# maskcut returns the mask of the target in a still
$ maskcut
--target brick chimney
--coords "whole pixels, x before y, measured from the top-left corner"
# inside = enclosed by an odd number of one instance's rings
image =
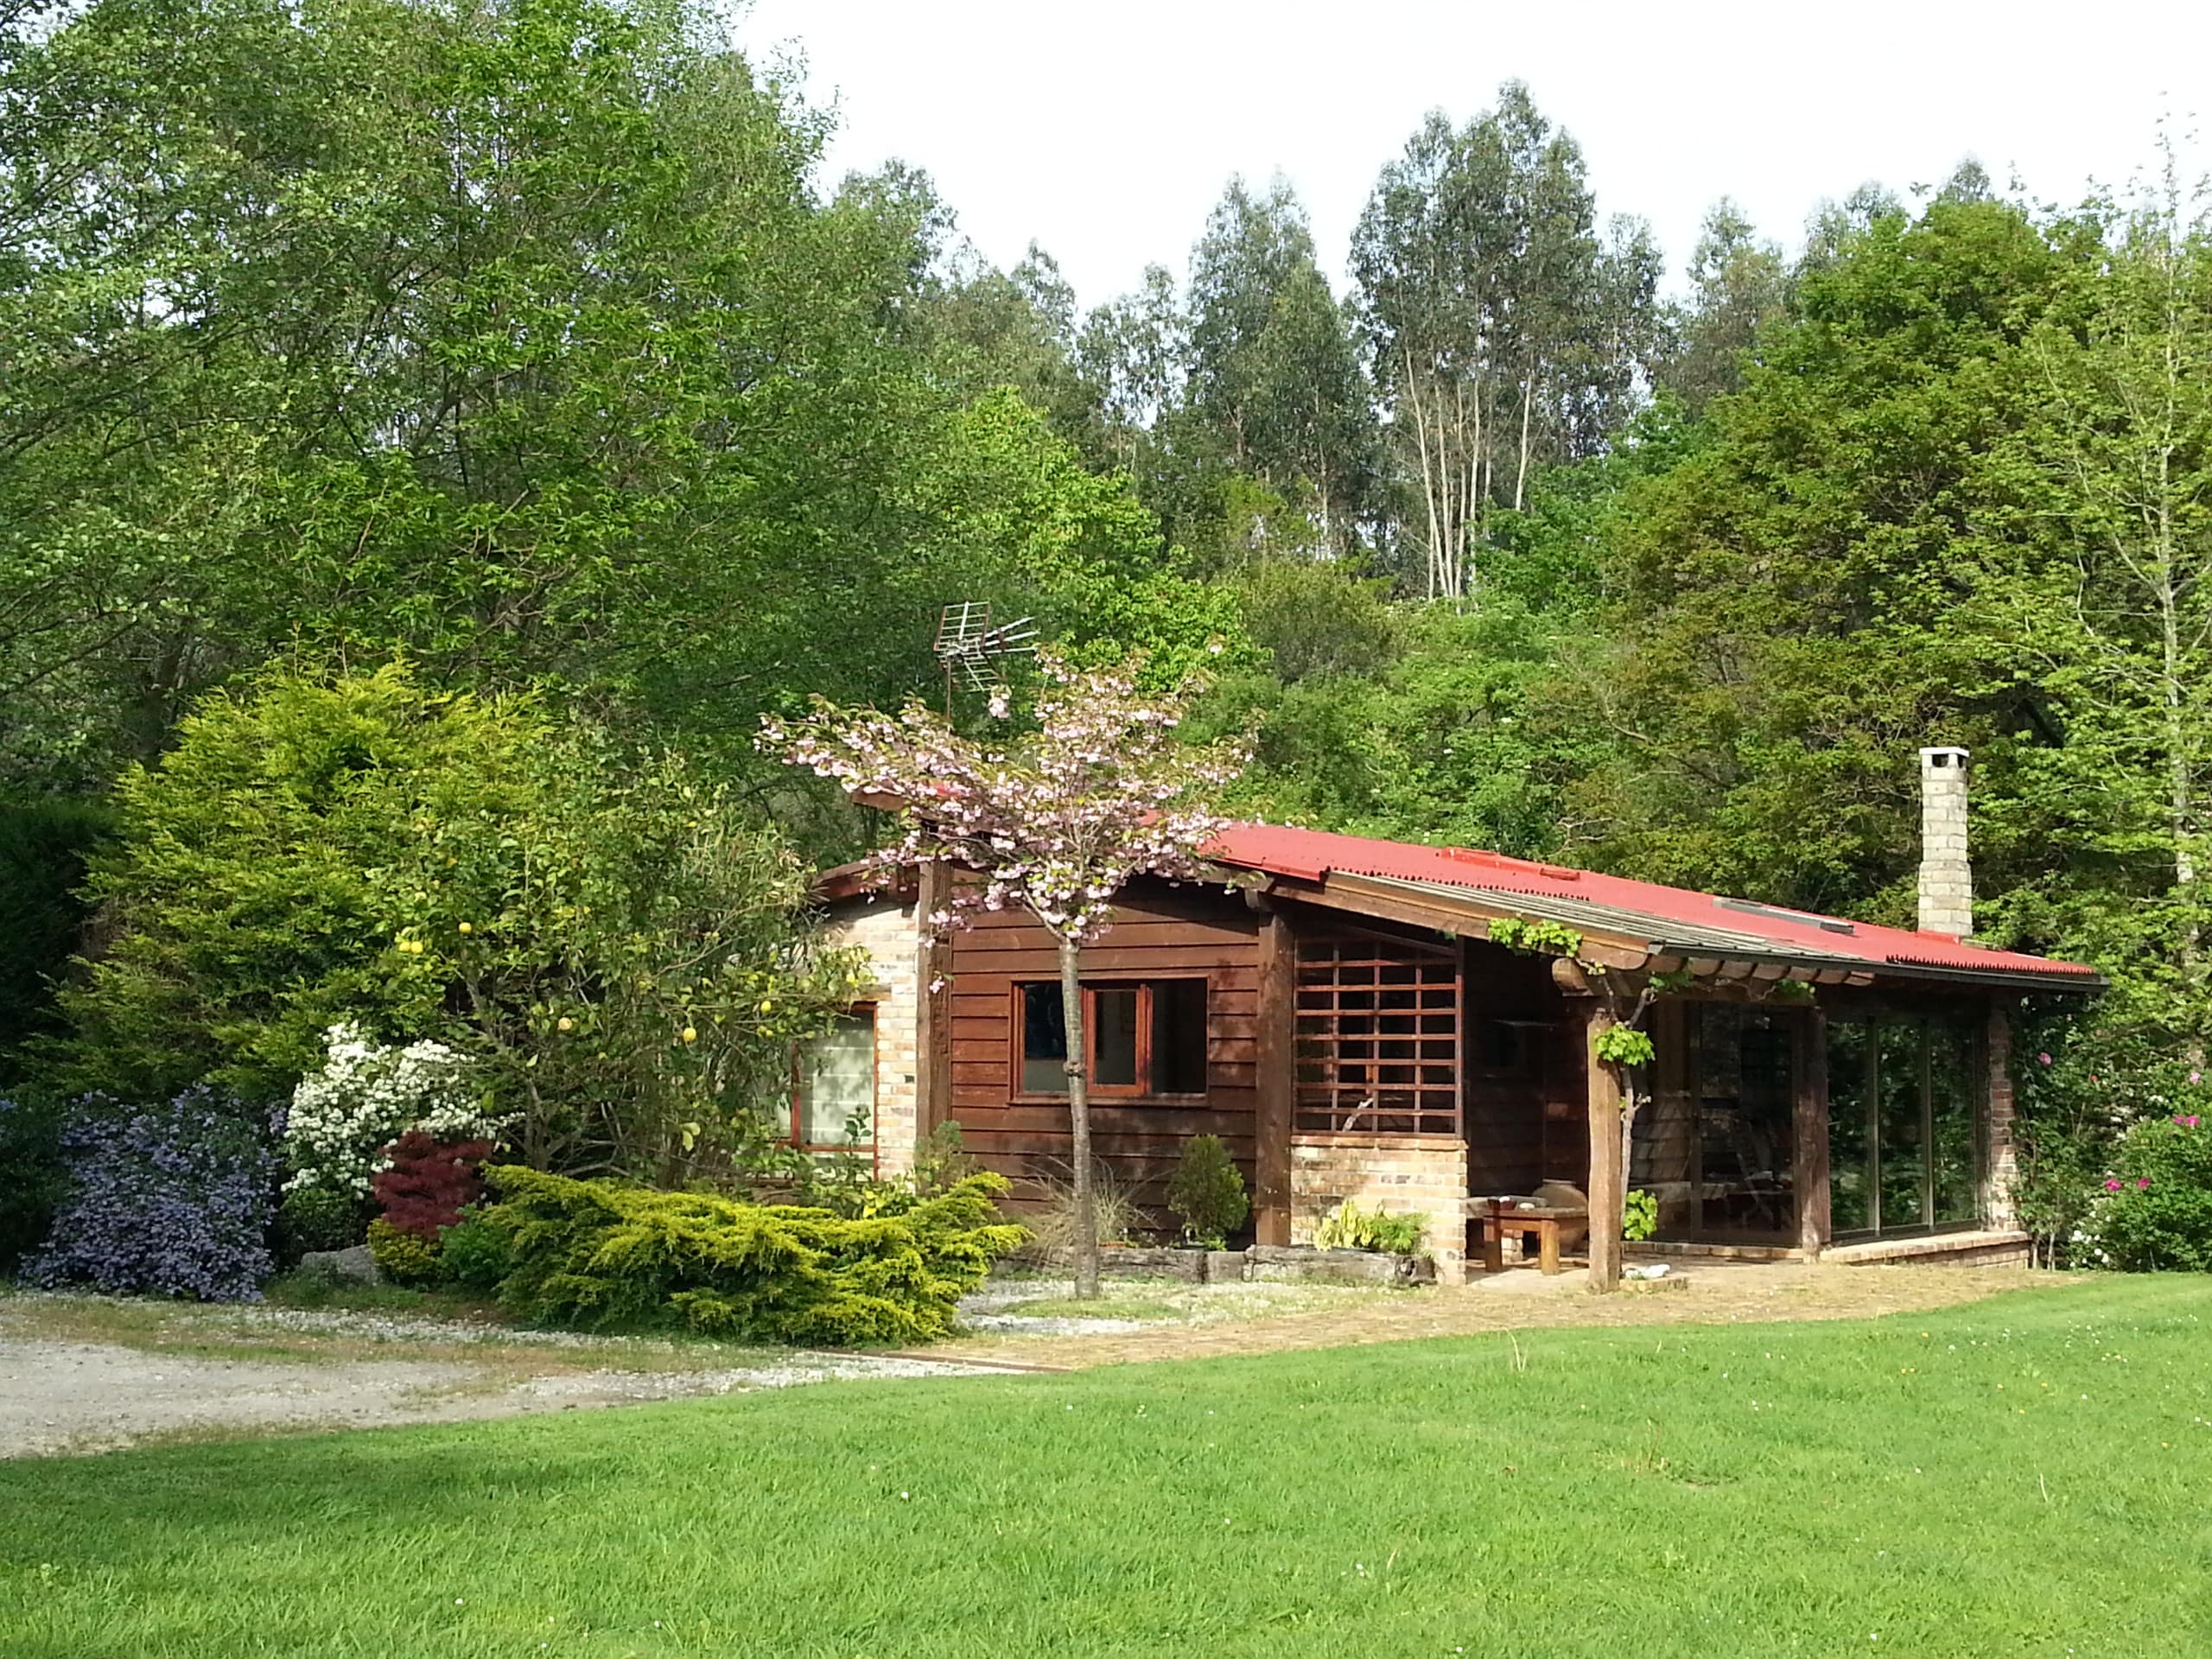
[[[1973,894],[1967,843],[1967,750],[1938,746],[1919,750],[1923,797],[1922,856],[1918,877],[1917,925],[1921,930],[1964,938],[1971,932]]]

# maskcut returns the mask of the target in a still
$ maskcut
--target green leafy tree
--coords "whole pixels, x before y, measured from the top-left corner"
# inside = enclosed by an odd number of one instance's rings
[[[122,781],[117,841],[95,861],[91,886],[109,942],[62,1000],[74,1027],[56,1063],[71,1085],[150,1098],[204,1077],[251,1099],[278,1099],[319,1063],[323,1030],[348,1020],[387,1039],[436,1039],[461,1052],[489,1116],[518,1117],[514,1144],[533,1165],[579,1170],[615,1168],[666,1179],[741,1142],[788,1076],[788,1048],[850,994],[852,964],[815,949],[804,922],[806,874],[789,851],[675,756],[628,750],[592,728],[556,723],[532,702],[429,693],[401,667],[329,677],[272,673],[246,692],[213,697],[186,721],[172,753]]]
[[[938,283],[929,308],[939,368],[958,387],[976,392],[1008,387],[1048,417],[1055,432],[1103,466],[1112,462],[1103,413],[1103,391],[1078,360],[1075,293],[1052,257],[1033,241],[1025,257],[1007,272],[970,260],[962,262]]]
[[[88,910],[79,894],[90,856],[111,829],[111,816],[99,804],[65,800],[0,801],[0,913],[10,918],[10,946],[0,965],[0,1090],[16,1080],[24,1066],[25,1051],[37,1040],[57,1033],[55,989],[83,944]]]
[[[1985,804],[2010,794],[2019,756],[2044,741],[2050,711],[2033,677],[1971,613],[1972,574],[1993,538],[2007,533],[2012,496],[1993,462],[2037,401],[2019,340],[2080,251],[2069,227],[2044,228],[2012,203],[1936,201],[1916,219],[1897,212],[1876,219],[1799,274],[1796,318],[1768,332],[1738,394],[1713,403],[1703,428],[1672,441],[1663,466],[1626,481],[1624,500],[1605,519],[1604,648],[1583,652],[1560,687],[1560,721],[1580,721],[1586,753],[1565,799],[1584,856],[1631,874],[1823,910],[1909,919],[1917,800],[1910,752],[1938,736],[1974,748]],[[2018,886],[2039,855],[2031,823],[1978,818],[1977,865],[1992,889]]]
[[[920,324],[944,216],[919,178],[892,170],[823,197],[811,183],[823,122],[753,75],[708,9],[690,0],[533,0],[464,8],[386,0],[102,0],[40,19],[10,11],[0,67],[0,772],[81,785],[158,752],[199,692],[299,645],[334,660],[378,661],[403,649],[433,683],[496,690],[555,683],[607,718],[651,724],[710,752],[795,683],[855,697],[897,695],[927,677],[927,617],[976,583],[954,524],[993,505],[954,499],[935,480],[976,469],[963,412],[975,384],[944,334]],[[1040,263],[1030,296],[1065,311]]]
[[[2170,160],[2163,188],[2133,204],[2105,204],[2113,250],[2109,258],[2076,266],[2024,338],[2024,364],[2032,396],[2027,416],[2000,451],[2004,479],[2016,499],[2006,540],[1988,549],[1978,594],[1986,617],[2063,720],[2067,738],[2024,779],[2069,858],[2039,889],[2072,918],[2067,930],[2126,969],[2122,996],[2201,1061],[2202,1034],[2212,1022],[2212,974],[2205,960],[2208,775],[2212,756],[2212,201],[2183,193]]]

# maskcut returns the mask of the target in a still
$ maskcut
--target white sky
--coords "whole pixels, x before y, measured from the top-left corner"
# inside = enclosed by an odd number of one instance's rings
[[[1340,279],[1350,233],[1377,173],[1431,106],[1464,122],[1510,76],[1529,81],[1539,107],[1581,143],[1601,214],[1635,213],[1653,224],[1676,289],[1704,210],[1720,194],[1733,194],[1764,233],[1795,247],[1811,207],[1872,179],[1897,188],[1939,181],[1971,153],[2002,188],[2015,173],[2037,198],[2075,201],[2092,178],[2120,185],[2152,164],[2158,117],[2170,108],[2187,132],[2212,111],[2212,3],[2185,0],[2019,0],[1734,3],[1732,0],[1508,5],[1491,0],[757,0],[738,17],[737,37],[758,63],[780,45],[804,54],[810,100],[836,105],[843,124],[830,158],[830,179],[895,156],[927,169],[984,257],[1010,266],[1033,238],[1058,259],[1086,308],[1132,288],[1147,261],[1183,274],[1190,245],[1232,172],[1260,183],[1281,169],[1308,206],[1324,266]]]

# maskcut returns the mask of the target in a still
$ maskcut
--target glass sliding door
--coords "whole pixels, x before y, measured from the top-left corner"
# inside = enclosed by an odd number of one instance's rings
[[[1834,1233],[1856,1232],[1873,1229],[1875,1177],[1872,1157],[1877,1137],[1872,1118],[1874,1097],[1871,1088],[1873,1054],[1870,1026],[1867,1021],[1840,1020],[1829,1022],[1827,1034],[1831,1226]]]
[[[1877,1048],[1878,1211],[1875,1225],[1884,1232],[1925,1226],[1929,1217],[1925,1122],[1926,1090],[1924,1029],[1919,1020],[1883,1020],[1876,1022]]]
[[[1946,1014],[1834,1019],[1827,1023],[1831,1227],[1835,1236],[1908,1234],[1974,1223],[1982,1214],[1986,1085],[1982,1065],[1982,1028],[1974,1017]]]
[[[1932,1167],[1936,1224],[1969,1223],[1980,1217],[1981,1160],[1976,1100],[1981,1096],[1979,1030],[1958,1019],[1931,1020],[1928,1028]]]

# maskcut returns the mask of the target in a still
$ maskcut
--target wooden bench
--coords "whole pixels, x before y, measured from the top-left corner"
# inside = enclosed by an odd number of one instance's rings
[[[1472,1217],[1482,1230],[1482,1248],[1484,1269],[1494,1273],[1504,1270],[1503,1243],[1506,1236],[1535,1232],[1538,1237],[1540,1268],[1546,1275],[1562,1273],[1561,1251],[1586,1241],[1589,1230],[1587,1209],[1551,1205],[1526,1207],[1510,1202],[1493,1199],[1481,1203]]]

